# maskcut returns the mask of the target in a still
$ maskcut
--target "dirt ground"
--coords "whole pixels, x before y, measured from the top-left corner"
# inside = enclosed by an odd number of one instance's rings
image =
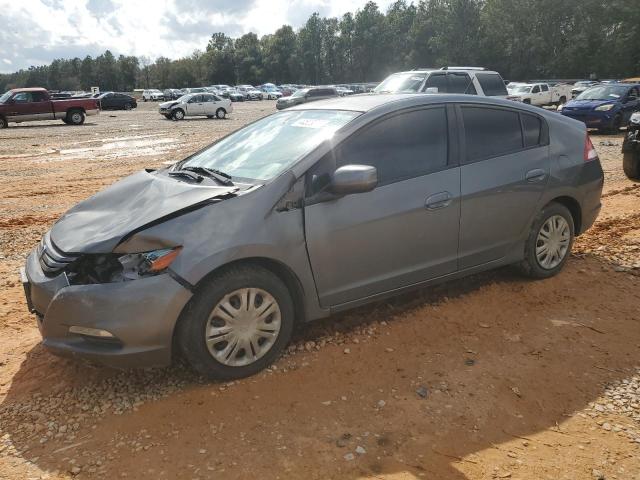
[[[621,172],[621,136],[592,136],[607,175],[602,212],[597,224],[578,241],[565,271],[553,279],[535,282],[522,279],[510,269],[502,269],[408,295],[318,322],[297,333],[294,344],[272,368],[254,377],[232,383],[206,384],[183,365],[145,371],[121,372],[52,356],[41,348],[34,317],[28,313],[17,271],[42,235],[67,208],[131,172],[180,159],[239,126],[275,110],[273,102],[240,103],[228,120],[166,121],[155,112],[156,104],[141,103],[135,112],[104,112],[79,128],[55,122],[23,124],[0,132],[0,478],[139,478],[388,479],[640,479],[640,185],[628,181]]]

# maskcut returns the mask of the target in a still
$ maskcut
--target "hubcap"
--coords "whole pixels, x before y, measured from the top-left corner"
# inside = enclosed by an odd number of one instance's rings
[[[181,111],[177,111],[175,115],[177,119],[182,119],[184,115]]]
[[[542,268],[550,270],[558,266],[564,259],[569,249],[571,237],[570,228],[568,222],[561,215],[555,215],[548,218],[542,226],[538,234],[536,244],[536,255],[538,263]]]
[[[72,116],[73,121],[76,123],[80,122],[81,118],[80,114],[76,113]]]
[[[205,334],[206,344],[211,355],[219,362],[228,366],[244,366],[253,363],[262,357],[271,349],[279,334],[281,326],[281,312],[278,304],[274,297],[266,291],[255,288],[242,288],[234,291],[226,295],[215,307],[210,315],[205,328]]]

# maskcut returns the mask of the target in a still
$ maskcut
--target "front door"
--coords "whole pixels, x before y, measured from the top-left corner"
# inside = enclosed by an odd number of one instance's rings
[[[54,119],[51,103],[46,97],[45,93],[40,91],[30,91],[28,92],[20,92],[14,95],[10,101],[9,111],[7,117],[8,121],[19,122],[37,120],[41,120]]]
[[[352,135],[308,172],[305,214],[305,228],[308,251],[321,304],[326,307],[340,305],[451,273],[457,269],[457,248],[459,225],[460,168],[448,160],[447,111],[442,105],[395,114],[384,118]],[[373,191],[324,200],[317,192],[336,167],[349,164],[372,165],[378,170],[378,186]]]
[[[203,95],[197,94],[192,97],[188,102],[187,107],[187,115],[204,115],[204,108]]]
[[[459,268],[464,269],[503,258],[510,247],[519,241],[528,231],[533,217],[540,207],[539,202],[548,182],[550,165],[547,127],[543,120],[536,115],[503,108],[476,106],[461,106],[461,116],[464,122],[463,163],[461,170],[461,189],[462,201],[460,227]]]

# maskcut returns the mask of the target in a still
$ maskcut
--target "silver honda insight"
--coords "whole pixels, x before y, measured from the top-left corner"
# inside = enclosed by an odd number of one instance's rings
[[[167,365],[175,354],[185,357],[195,370],[210,378],[231,379],[254,374],[269,365],[288,343],[295,324],[311,321],[398,293],[513,263],[530,278],[546,278],[557,274],[567,262],[574,239],[592,225],[599,212],[603,178],[600,162],[583,124],[557,114],[510,101],[471,95],[417,95],[354,96],[305,104],[262,118],[168,168],[134,173],[72,208],[57,222],[28,257],[22,276],[29,309],[36,315],[44,346],[55,353],[83,357],[121,368]]]

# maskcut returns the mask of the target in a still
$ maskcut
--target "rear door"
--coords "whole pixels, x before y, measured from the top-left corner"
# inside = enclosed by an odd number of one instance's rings
[[[457,269],[459,218],[460,168],[449,160],[450,145],[448,141],[447,112],[444,105],[392,114],[353,134],[307,173],[307,198],[305,209],[305,228],[308,251],[321,304],[326,307],[347,303],[451,273]],[[336,168],[348,164],[374,165],[378,172],[378,185],[373,191],[336,198],[322,199],[320,187]]]
[[[462,198],[460,232],[459,267],[464,269],[501,259],[528,231],[532,219],[540,207],[539,203],[548,181],[550,168],[548,131],[545,120],[536,115],[501,107],[473,105],[457,106],[460,120],[461,144],[463,163],[461,167],[461,192]]]

